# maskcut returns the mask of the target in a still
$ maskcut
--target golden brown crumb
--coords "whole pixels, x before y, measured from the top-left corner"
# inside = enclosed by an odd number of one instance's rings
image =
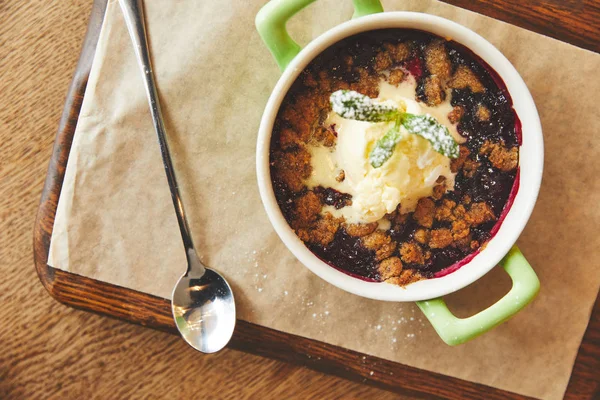
[[[372,98],[376,98],[379,94],[379,80],[378,76],[372,74],[365,68],[362,67],[357,69],[359,76],[359,80],[356,82],[349,85],[349,89],[356,91]],[[338,88],[341,89],[346,89],[344,88]]]
[[[319,91],[316,91],[316,95],[314,96],[314,100],[319,110],[319,120],[323,119],[326,115],[331,109],[330,98],[329,100],[330,95],[328,93],[324,93]]]
[[[306,243],[310,242],[310,240],[311,238],[308,230],[300,228],[301,229],[296,229],[296,233],[299,238],[304,242]]]
[[[406,263],[423,264],[424,260],[423,252],[421,248],[417,243],[411,242],[406,242],[401,245],[400,251],[401,259]]]
[[[377,230],[372,233],[368,235],[361,238],[361,241],[364,247],[371,250],[375,250],[375,260],[380,261],[391,256],[391,254],[395,251],[397,244],[396,242],[392,242],[391,237],[386,234],[383,231]]]
[[[292,170],[300,175],[304,179],[308,178],[312,172],[311,159],[310,153],[302,146],[291,153],[285,153],[290,156],[287,159],[287,166]]]
[[[311,226],[317,219],[322,207],[320,199],[314,192],[308,191],[307,193],[295,200],[295,212],[293,224],[295,228],[305,228]]]
[[[399,43],[395,44],[389,43],[384,43],[384,47],[389,53],[394,63],[398,63],[403,61],[409,57],[410,53],[410,46],[406,43]]]
[[[477,108],[476,114],[477,118],[481,121],[487,121],[491,118],[491,113],[489,109],[480,103]]]
[[[461,219],[461,220],[454,221],[452,224],[452,235],[453,239],[457,241],[465,238],[470,234],[470,230],[469,225],[466,221]]]
[[[383,260],[379,265],[378,270],[382,280],[386,280],[390,278],[399,276],[403,270],[401,260],[397,257],[391,257]]]
[[[377,54],[375,58],[375,70],[379,72],[386,70],[390,68],[392,64],[392,60],[388,52],[382,51]]]
[[[479,242],[475,240],[473,240],[472,242],[471,240],[470,246],[471,250],[474,250],[479,247]]]
[[[380,261],[389,257],[393,254],[397,247],[397,242],[393,241],[382,246],[376,252],[375,260]]]
[[[335,178],[337,182],[343,182],[345,179],[345,171],[343,170],[341,170]]]
[[[491,154],[491,152],[499,146],[498,143],[495,143],[488,140],[486,140],[482,145],[479,150],[479,154],[486,155]]]
[[[407,220],[409,216],[409,214],[401,212],[400,205],[399,205],[396,210],[397,211],[397,215],[395,216],[394,221],[397,224],[404,224]]]
[[[453,246],[463,250],[468,250],[472,241],[471,233],[467,235],[467,236],[461,239],[456,240],[453,242]]]
[[[453,215],[457,218],[455,219],[464,219],[466,214],[466,212],[465,207],[461,204],[460,204],[456,206],[453,211]]]
[[[432,226],[435,209],[435,204],[432,199],[426,198],[422,198],[418,201],[414,214],[413,212],[413,217],[417,223],[422,226],[429,228]]]
[[[451,70],[451,64],[447,53],[444,44],[438,41],[433,43],[428,46],[425,52],[425,59],[427,67],[430,73],[437,76],[443,82],[450,78]]]
[[[396,86],[396,87],[401,83],[404,78],[404,72],[399,69],[395,69],[391,71],[388,77],[388,82],[392,85]]]
[[[318,244],[322,246],[325,246],[332,242],[336,233],[340,226],[342,219],[333,217],[329,212],[324,217],[318,220],[313,229],[302,229],[298,231],[298,235],[302,240],[306,242]]]
[[[451,123],[455,124],[459,122],[462,118],[464,114],[464,108],[461,106],[454,106],[452,110],[448,115],[448,119]]]
[[[418,229],[414,234],[414,238],[417,242],[421,244],[425,244],[429,241],[430,237],[430,234],[428,230],[422,229]]]
[[[336,142],[336,138],[332,131],[322,126],[319,126],[314,129],[313,134],[314,139],[322,144],[327,147],[332,147]]]
[[[444,248],[452,244],[453,240],[453,236],[450,230],[445,228],[435,229],[431,231],[431,237],[429,243],[429,248]]]
[[[340,78],[332,78],[332,87],[331,91],[333,92],[339,90],[355,90],[348,82]]]
[[[454,173],[458,172],[463,166],[465,161],[470,154],[470,150],[465,146],[464,145],[460,145],[459,150],[459,157],[455,159],[452,159],[450,164],[451,168],[451,171]]]
[[[386,279],[384,282],[400,286],[405,286],[409,284],[424,279],[418,272],[408,269],[404,269],[400,274],[400,276],[397,276]]]
[[[286,184],[291,191],[296,192],[300,192],[305,188],[302,180],[308,178],[312,172],[312,168],[310,163],[311,155],[302,146],[294,150],[296,151],[286,152],[273,152],[273,163],[275,167],[275,176]]]
[[[377,221],[372,223],[364,224],[345,224],[344,227],[347,233],[351,236],[356,237],[360,237],[368,235],[372,233],[376,230],[378,226]]]
[[[483,202],[473,203],[470,209],[467,213],[465,218],[472,226],[476,226],[489,221],[495,220],[496,218],[490,206]]]
[[[505,147],[503,143],[494,143],[486,140],[480,149],[480,154],[486,155],[494,167],[506,172],[514,170],[518,164],[518,148],[514,147],[509,149]]]
[[[301,146],[303,143],[297,133],[293,129],[285,128],[280,131],[279,137],[280,147],[285,150],[299,146]]]
[[[437,200],[441,199],[445,193],[447,189],[446,185],[445,183],[441,183],[435,186],[434,185],[432,196],[430,196],[436,200]]]
[[[281,115],[282,119],[288,123],[292,127],[296,133],[298,138],[302,142],[307,142],[310,137],[311,128],[311,124],[302,114],[300,110],[296,108],[293,104],[287,104],[283,110]]]
[[[386,232],[380,230],[376,230],[366,236],[362,237],[361,241],[364,247],[371,250],[375,250],[379,249],[383,245],[391,242],[391,238],[384,233]]]
[[[469,178],[472,178],[475,174],[480,165],[480,163],[472,160],[470,159],[466,159],[462,169],[465,176]]]
[[[301,141],[305,142],[310,138],[313,125],[316,123],[319,117],[321,109],[327,103],[323,104],[323,96],[318,90],[310,89],[298,96],[297,96],[293,104],[287,104],[282,112],[282,117],[297,133]]]
[[[480,93],[485,91],[485,87],[481,83],[477,77],[469,67],[462,65],[459,66],[454,75],[448,83],[449,87],[456,89],[462,89],[469,88],[472,92],[476,93]]]
[[[299,112],[304,119],[309,121],[311,125],[318,119],[320,110],[319,107],[319,103],[320,92],[311,89],[306,91],[303,95],[296,97],[296,101],[294,105],[294,108],[299,111]]]
[[[439,77],[435,75],[431,75],[426,78],[425,83],[425,88],[426,104],[431,107],[437,106],[443,102],[445,98],[445,93],[442,86],[442,83]]]
[[[469,195],[465,195],[462,200],[464,204],[468,204],[467,205],[471,203],[471,197]]]
[[[451,222],[456,219],[452,211],[456,207],[456,203],[451,200],[445,199],[441,202],[443,203],[435,209],[435,219],[439,221],[446,221]]]

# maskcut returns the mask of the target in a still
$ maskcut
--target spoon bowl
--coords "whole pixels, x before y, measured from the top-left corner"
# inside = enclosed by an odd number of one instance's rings
[[[181,335],[187,343],[196,349],[204,353],[213,353],[223,348],[230,340],[234,330],[236,319],[236,313],[233,295],[230,287],[223,277],[208,267],[202,275],[195,274],[191,271],[183,275],[179,280],[173,291],[172,300],[172,310],[176,325]]]

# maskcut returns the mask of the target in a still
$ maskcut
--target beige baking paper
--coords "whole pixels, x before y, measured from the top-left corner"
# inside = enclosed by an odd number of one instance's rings
[[[496,45],[519,70],[532,92],[543,122],[546,151],[544,180],[536,209],[518,243],[539,275],[543,286],[539,297],[515,318],[468,344],[449,348],[439,339],[415,305],[374,301],[348,294],[320,280],[300,264],[283,245],[271,227],[259,198],[255,175],[255,144],[261,114],[280,73],[254,29],[254,16],[264,1],[193,1],[155,0],[146,2],[150,46],[172,152],[195,243],[205,263],[223,273],[234,288],[240,319],[417,367],[527,395],[547,399],[561,399],[600,284],[599,271],[600,181],[597,177],[600,154],[600,122],[598,110],[600,55],[452,6],[428,0],[384,1],[385,10],[414,10],[439,15],[470,27]],[[142,82],[117,1],[109,4],[72,147],[54,226],[50,258],[51,266],[166,298],[185,267],[184,254]],[[351,1],[319,0],[289,22],[290,33],[303,44],[352,16]],[[481,281],[447,298],[453,310],[462,316],[478,311],[500,297],[510,287],[510,279],[497,268]]]

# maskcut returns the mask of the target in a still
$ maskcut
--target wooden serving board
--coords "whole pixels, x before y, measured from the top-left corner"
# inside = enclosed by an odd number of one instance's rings
[[[42,283],[53,297],[64,304],[172,333],[177,333],[171,314],[170,301],[168,300],[56,269],[47,265],[48,255],[54,220],[71,146],[108,0],[95,0],[78,64],[68,92],[53,151],[34,229],[34,255],[36,268]],[[407,395],[455,399],[522,399],[526,397],[494,388],[411,367],[328,344],[278,331],[243,321],[238,321],[234,335],[229,347],[272,358],[306,366],[313,369]],[[451,4],[466,8],[600,53],[600,0],[446,0]],[[600,399],[600,296],[596,300],[593,313],[578,353],[566,395],[567,399]]]

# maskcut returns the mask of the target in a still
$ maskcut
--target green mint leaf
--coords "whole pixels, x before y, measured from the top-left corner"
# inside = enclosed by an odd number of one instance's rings
[[[382,137],[376,142],[375,147],[371,151],[369,155],[369,161],[373,168],[379,168],[391,157],[396,146],[400,140],[400,121],[398,117],[395,125]]]
[[[392,105],[375,103],[371,98],[355,91],[345,90],[339,90],[331,94],[330,101],[333,111],[342,117],[348,119],[371,122],[384,122],[393,120],[398,116],[399,112],[397,108]]]
[[[408,132],[419,135],[429,141],[434,149],[436,151],[450,158],[458,158],[459,154],[459,146],[458,144],[451,135],[446,127],[440,124],[436,119],[429,115],[417,115],[405,113],[402,118],[402,125],[406,128]]]

